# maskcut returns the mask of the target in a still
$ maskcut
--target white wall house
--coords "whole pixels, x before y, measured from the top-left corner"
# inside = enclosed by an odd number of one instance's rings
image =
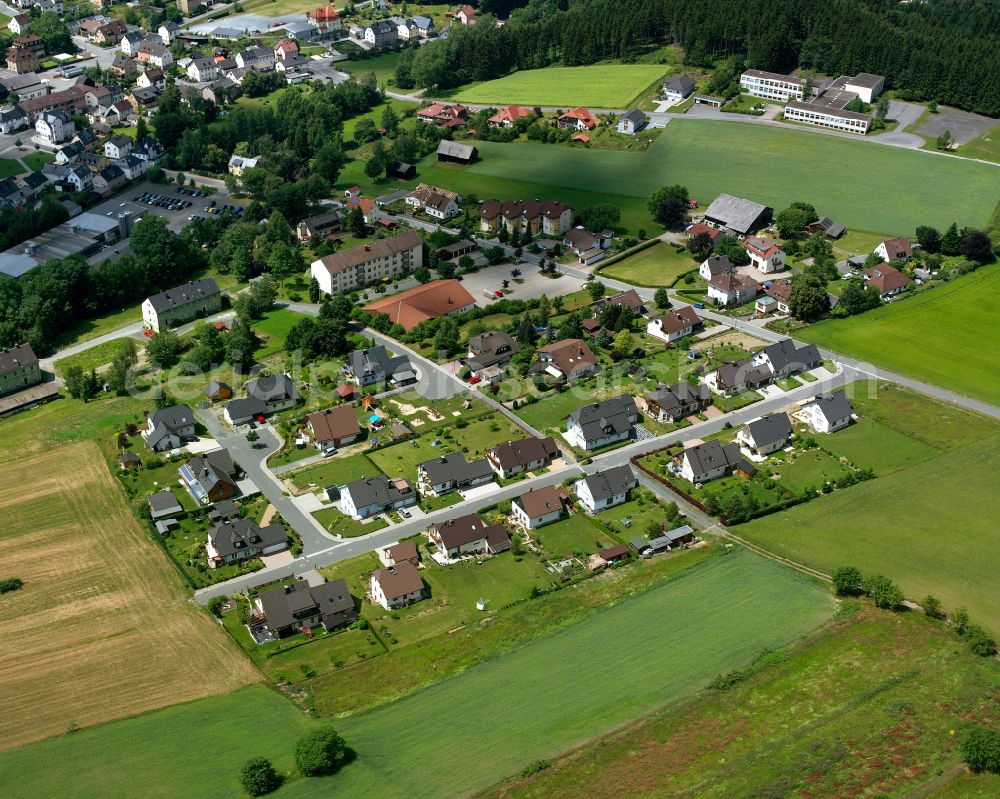
[[[752,236],[743,241],[743,245],[749,255],[752,266],[764,273],[770,273],[783,270],[785,265],[785,254],[775,242],[770,239]]]
[[[851,404],[844,391],[839,391],[831,394],[819,395],[803,407],[800,413],[801,418],[816,432],[829,434],[848,426],[852,422],[853,412]]]

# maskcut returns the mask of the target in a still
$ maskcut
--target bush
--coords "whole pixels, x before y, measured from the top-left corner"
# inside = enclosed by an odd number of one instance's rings
[[[255,797],[271,793],[279,787],[281,780],[270,761],[265,758],[252,758],[245,763],[241,771],[240,778],[241,785],[248,795]]]
[[[925,614],[930,617],[935,618],[941,618],[942,614],[941,609],[941,601],[932,595],[928,595],[924,600],[922,604]]]
[[[977,725],[968,732],[961,742],[961,747],[962,756],[973,772],[985,772],[1000,773],[1000,732]]]
[[[905,597],[901,589],[887,577],[880,575],[875,575],[864,581],[864,591],[871,596],[876,606],[882,609],[895,610],[901,606]]]
[[[991,657],[996,654],[997,650],[995,641],[987,634],[985,630],[978,625],[970,625],[966,631],[964,637],[969,643],[971,652],[976,655],[982,657]]]
[[[23,581],[19,578],[9,578],[0,580],[0,594],[6,593],[17,590],[23,587]]]
[[[862,593],[862,576],[860,570],[854,567],[842,567],[833,572],[832,578],[836,593],[840,596],[855,596]]]
[[[208,610],[217,618],[221,618],[222,614],[222,605],[224,605],[226,600],[225,597],[217,596],[210,599],[207,605]]]
[[[332,726],[327,725],[310,731],[301,737],[295,747],[295,762],[300,772],[307,777],[333,773],[339,768],[346,756],[346,746],[343,739]]]

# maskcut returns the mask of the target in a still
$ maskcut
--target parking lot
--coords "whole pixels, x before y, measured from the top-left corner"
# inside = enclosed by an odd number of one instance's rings
[[[473,297],[477,305],[483,306],[492,301],[485,296],[485,291],[496,291],[502,288],[503,281],[507,280],[509,285],[505,290],[506,296],[512,299],[526,300],[546,295],[550,297],[560,294],[570,293],[579,289],[583,283],[578,279],[563,275],[552,278],[542,274],[537,265],[521,263],[516,266],[522,273],[517,279],[512,278],[511,272],[515,267],[512,263],[485,267],[476,272],[461,275],[462,285]]]

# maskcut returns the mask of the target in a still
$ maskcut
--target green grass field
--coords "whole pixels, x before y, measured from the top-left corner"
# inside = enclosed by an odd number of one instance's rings
[[[1000,678],[997,662],[973,657],[945,626],[915,614],[896,615],[879,612],[847,602],[840,618],[806,642],[764,662],[757,674],[727,690],[709,691],[571,753],[534,777],[511,781],[479,794],[481,799],[555,799],[641,797],[698,797],[702,799],[747,799],[751,797],[933,797],[937,799],[993,799],[1000,790],[1000,776],[970,776],[960,765],[959,739],[968,717],[994,717],[992,695]]]
[[[1000,265],[991,265],[915,297],[894,303],[853,318],[825,321],[797,332],[797,336],[835,351],[865,359],[878,365],[1000,406],[1000,378],[993,338],[1000,307]]]
[[[379,86],[384,85],[394,78],[399,57],[399,53],[387,53],[369,58],[344,61],[337,64],[338,68],[346,67],[351,74],[360,78],[370,73],[374,73]],[[412,107],[412,104],[404,104],[404,107]],[[379,116],[381,113],[381,106],[379,106]]]
[[[459,91],[449,98],[461,102],[482,104],[487,103],[570,107],[581,105],[603,108],[625,108],[655,81],[662,77],[668,69],[665,65],[646,64],[610,65],[557,67],[515,72],[502,78],[477,84]]]
[[[653,145],[644,153],[578,150],[539,144],[505,144],[478,142],[480,161],[464,169],[475,174],[581,190],[599,188],[605,193],[644,198],[661,185],[677,183],[687,186],[691,196],[706,205],[722,192],[744,197],[781,209],[802,198],[850,228],[886,234],[911,235],[916,224],[934,225],[944,229],[954,221],[961,225],[983,226],[998,200],[997,168],[971,161],[937,157],[917,152],[801,131],[716,121],[673,119]],[[829,164],[850,164],[850,177],[829,168]],[[887,187],[880,177],[888,173],[895,175],[892,187]]]
[[[46,164],[54,161],[54,154],[46,152],[35,152],[24,156],[22,160],[32,171],[38,171]]]
[[[337,726],[357,754],[357,760],[330,779],[295,780],[276,793],[275,797],[358,796],[402,797],[456,795],[487,786],[541,757],[550,756],[665,703],[688,696],[714,675],[753,660],[761,651],[800,638],[830,615],[832,604],[824,589],[794,572],[740,550],[689,570],[654,589],[618,603],[556,633],[381,708],[337,721]],[[9,792],[38,799],[100,796],[109,799],[135,796],[135,775],[142,774],[144,796],[236,797],[238,770],[250,753],[268,755],[286,770],[295,737],[310,724],[306,717],[265,689],[245,689],[222,698],[197,702],[52,740],[0,755],[0,775]],[[436,761],[442,751],[462,768],[448,768]],[[657,618],[656,635],[650,635],[649,618]],[[219,746],[239,739],[240,747]],[[400,736],[399,730],[420,731]]]
[[[292,311],[285,309],[277,309],[266,313],[252,325],[262,342],[255,355],[259,360],[283,351],[285,339],[291,328],[304,317]]]
[[[2,158],[0,161],[0,179],[12,177],[24,173],[25,170],[19,161],[9,158]]]
[[[993,499],[1000,484],[1000,426],[993,421],[898,388],[883,386],[877,398],[855,396],[852,402],[862,421],[846,430],[816,438],[818,444],[836,455],[847,457],[858,466],[874,468],[878,478],[734,528],[738,534],[773,551],[830,573],[841,565],[855,565],[867,573],[881,572],[898,581],[908,596],[918,601],[929,593],[941,598],[946,610],[966,606],[974,620],[1000,634],[1000,594],[994,590],[993,576],[1000,567],[1000,539]]]
[[[605,267],[596,269],[600,276],[619,280],[641,286],[654,287],[673,286],[680,277],[698,267],[698,261],[688,253],[680,252],[673,246],[663,242],[659,242],[653,246]]]

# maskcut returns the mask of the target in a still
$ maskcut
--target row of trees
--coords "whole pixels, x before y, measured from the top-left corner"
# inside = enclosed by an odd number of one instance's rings
[[[530,0],[526,7],[514,11],[506,25],[497,29],[486,13],[476,26],[453,29],[448,38],[405,52],[395,79],[400,87],[450,86],[500,77],[515,69],[535,69],[558,63],[570,65],[591,64],[609,58],[631,59],[653,44],[682,44],[689,64],[709,67],[715,60],[733,55],[744,57],[750,67],[783,72],[799,67],[834,75],[865,71],[880,74],[907,99],[931,99],[993,116],[1000,115],[1000,40],[989,32],[1000,29],[1000,8],[986,0],[974,0],[961,4],[927,3],[890,6],[864,0],[793,0],[763,14],[758,6],[731,0],[690,3],[683,0]]]
[[[295,763],[299,773],[306,777],[330,775],[336,772],[349,758],[351,754],[344,740],[331,725],[325,725],[305,733],[296,744],[294,752]],[[241,769],[240,782],[245,792],[252,797],[259,797],[273,792],[282,784],[283,780],[269,760],[262,757],[254,757],[247,761]]]

